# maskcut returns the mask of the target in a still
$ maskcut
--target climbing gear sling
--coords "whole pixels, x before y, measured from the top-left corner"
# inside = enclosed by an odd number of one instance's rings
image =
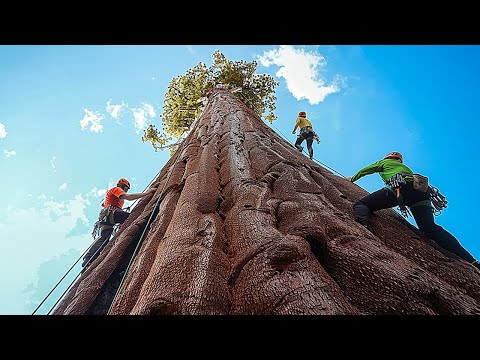
[[[313,132],[313,128],[310,126],[306,126],[300,129],[300,131],[299,136],[301,136],[305,138],[309,135],[310,132],[314,133]]]
[[[409,206],[411,208],[417,206],[427,206],[431,207],[435,216],[440,215],[442,210],[447,207],[448,202],[443,194],[438,190],[439,189],[428,183],[428,178],[420,174],[413,174],[413,188],[416,190],[428,193],[429,199],[417,202]],[[392,176],[387,185],[394,193],[397,197],[398,204],[403,217],[408,218],[409,211],[403,202],[400,190],[401,186],[406,184],[405,177],[406,173],[401,172]]]
[[[401,186],[406,184],[406,181],[402,173],[398,173],[392,176],[387,184],[390,188],[391,191],[395,190],[394,193],[397,198],[398,206],[400,210],[402,215],[406,218],[410,215],[409,211],[405,204],[404,203],[403,198],[400,191],[401,187]]]
[[[320,143],[320,139],[318,135],[313,129],[311,126],[306,126],[302,128],[301,128],[299,133],[297,136],[297,138],[302,138],[306,139],[309,135],[311,132],[313,135],[313,141],[314,139],[317,143],[318,144]]]
[[[440,215],[442,210],[447,207],[448,202],[445,197],[445,196],[440,193],[439,189],[431,185],[429,185],[428,189],[428,193],[432,204],[435,209],[434,211],[434,215]]]

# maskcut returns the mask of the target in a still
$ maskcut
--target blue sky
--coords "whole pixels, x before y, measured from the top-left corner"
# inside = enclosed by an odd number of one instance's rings
[[[140,140],[144,128],[151,122],[159,128],[164,97],[169,81],[200,62],[211,65],[211,54],[219,48],[230,60],[258,61],[257,73],[268,73],[281,83],[276,91],[278,120],[271,127],[289,141],[294,142],[296,136],[291,134],[298,111],[305,110],[322,142],[314,145],[316,160],[344,176],[349,176],[394,150],[403,153],[406,164],[416,172],[423,174],[446,196],[450,204],[435,221],[453,234],[475,258],[480,259],[480,247],[474,217],[477,211],[475,181],[479,174],[474,161],[479,128],[480,46],[330,45],[310,46],[248,45],[172,45],[12,46],[0,45],[0,171],[2,182],[0,219],[0,314],[31,314],[92,242],[91,231],[105,193],[122,176],[132,182],[131,192],[142,192],[157,175],[170,155],[168,151],[155,152],[149,143]],[[46,314],[80,270],[78,264],[35,314]],[[355,183],[370,192],[383,186],[378,173],[361,179]]]

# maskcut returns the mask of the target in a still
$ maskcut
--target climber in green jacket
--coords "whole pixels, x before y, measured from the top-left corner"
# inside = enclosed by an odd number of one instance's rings
[[[434,220],[434,209],[430,201],[430,196],[428,191],[421,191],[414,188],[413,183],[413,171],[403,163],[403,156],[398,152],[389,152],[383,159],[363,168],[351,177],[347,177],[347,180],[353,182],[369,174],[378,173],[387,186],[366,196],[354,203],[353,208],[355,220],[371,231],[372,231],[370,222],[372,213],[376,211],[401,205],[409,207],[411,212],[420,231],[443,248],[455,254],[480,269],[480,262],[475,259],[469,252],[465,250],[456,238],[442,227],[436,224]],[[394,189],[391,184],[392,180],[397,178],[399,173],[405,181]]]

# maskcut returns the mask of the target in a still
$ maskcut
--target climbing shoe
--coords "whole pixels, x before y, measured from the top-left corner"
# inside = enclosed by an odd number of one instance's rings
[[[310,149],[309,151],[309,155],[310,159],[313,159],[313,149]]]
[[[303,151],[303,147],[300,145],[295,145],[295,146],[301,153]]]
[[[476,260],[471,263],[474,267],[475,267],[480,270],[480,262],[477,260]]]

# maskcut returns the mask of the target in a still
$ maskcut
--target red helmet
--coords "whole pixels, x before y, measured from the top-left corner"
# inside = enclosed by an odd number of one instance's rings
[[[305,111],[300,111],[298,114],[299,117],[304,117],[305,118],[307,114],[306,113]]]
[[[397,152],[390,152],[384,156],[384,159],[391,158],[399,159],[401,163],[402,162],[403,164],[403,157],[401,153]]]
[[[130,188],[130,184],[128,180],[124,178],[120,178],[117,183],[117,186],[122,185],[124,185],[128,187],[129,190]]]

